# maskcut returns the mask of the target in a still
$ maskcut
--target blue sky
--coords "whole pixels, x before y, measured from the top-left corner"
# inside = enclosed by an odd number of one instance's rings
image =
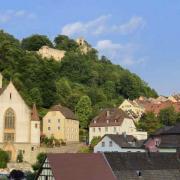
[[[180,92],[180,33],[180,0],[149,0],[151,1],[139,0],[134,1],[132,0],[32,0],[28,1],[22,0],[9,0],[1,1],[0,10],[0,28],[12,34],[19,39],[36,33],[48,35],[52,39],[58,34],[66,34],[73,38],[81,36],[85,37],[90,44],[98,49],[101,55],[103,54],[110,58],[114,63],[119,64],[137,74],[147,82],[152,87],[156,89],[159,94],[168,95],[176,92]]]

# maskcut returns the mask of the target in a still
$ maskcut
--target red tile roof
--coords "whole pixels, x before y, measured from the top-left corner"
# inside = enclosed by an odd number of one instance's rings
[[[34,121],[39,121],[39,117],[36,106],[34,103],[33,106],[31,116],[31,120]]]
[[[79,153],[75,154],[69,153],[63,153],[59,154],[48,154],[47,157],[55,179],[58,180],[114,180],[116,179],[111,169],[107,163],[107,162],[102,154]]]

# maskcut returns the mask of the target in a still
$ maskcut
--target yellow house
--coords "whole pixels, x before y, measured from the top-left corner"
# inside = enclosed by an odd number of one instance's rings
[[[138,121],[142,115],[145,111],[146,110],[142,107],[135,101],[128,100],[124,100],[123,102],[119,107],[119,109],[121,109],[127,113],[133,120]]]
[[[78,142],[79,140],[79,122],[76,118],[73,112],[68,108],[64,107],[60,105],[54,105],[49,111],[43,118],[43,134],[48,137],[54,136],[55,138],[60,140],[61,139],[65,141],[66,142]]]

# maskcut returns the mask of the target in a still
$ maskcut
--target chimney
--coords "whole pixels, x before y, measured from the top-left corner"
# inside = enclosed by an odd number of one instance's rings
[[[3,77],[1,73],[0,74],[0,88],[2,88],[2,83]]]

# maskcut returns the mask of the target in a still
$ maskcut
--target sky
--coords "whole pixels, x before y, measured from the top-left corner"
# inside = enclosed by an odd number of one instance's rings
[[[0,0],[0,28],[20,39],[35,34],[41,34],[46,35],[52,40],[57,34],[65,34],[72,38],[83,37],[94,47],[98,49],[100,56],[104,55],[110,59],[113,63],[118,64],[130,70],[138,75],[161,95],[169,95],[180,92],[180,0],[135,0],[49,0],[31,0],[27,1],[23,0]]]

